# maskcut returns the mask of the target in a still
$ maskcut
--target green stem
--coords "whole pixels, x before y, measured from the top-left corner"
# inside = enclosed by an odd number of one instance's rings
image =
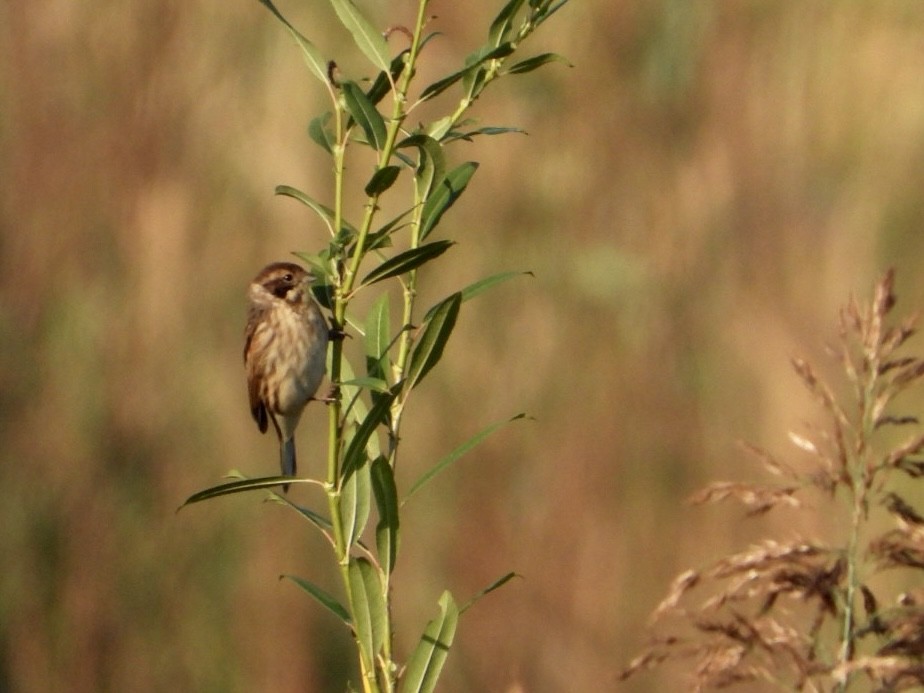
[[[377,171],[388,165],[394,153],[396,141],[407,114],[407,93],[415,71],[415,67],[422,41],[423,28],[426,22],[426,10],[429,0],[419,0],[417,17],[406,64],[394,91],[392,111],[386,130],[386,140],[379,154]],[[365,254],[366,241],[378,208],[379,193],[375,193],[367,198],[364,208],[364,212],[354,251],[349,263],[344,280],[343,295],[348,298],[353,289],[360,264]]]
[[[328,451],[326,485],[329,508],[334,538],[336,558],[346,580],[347,551],[341,519],[340,506],[340,492],[338,484],[340,451],[342,443],[342,429],[340,425],[341,403],[339,396],[330,403],[328,411]],[[334,235],[339,234],[343,219],[343,182],[346,141],[343,112],[339,105],[335,100],[334,109],[336,143],[333,149],[334,169]],[[336,284],[334,294],[334,316],[335,328],[340,329],[342,325],[346,307],[342,287],[343,281],[339,268],[335,266],[333,274]],[[342,351],[342,340],[333,340],[331,351],[331,383],[338,384],[341,379]]]
[[[338,563],[351,614],[356,612],[350,587],[349,562],[350,547],[346,545],[341,518],[340,487],[340,460],[343,443],[344,427],[341,421],[342,406],[338,397],[330,406],[328,432],[327,494]],[[378,207],[379,193],[367,197],[361,222],[351,256],[342,260],[335,269],[337,280],[333,310],[336,327],[340,330],[346,323],[347,308],[353,294],[359,269],[365,254],[367,241]],[[377,166],[378,171],[388,165],[395,151],[397,139],[406,116],[407,94],[421,46],[428,0],[420,0],[415,28],[406,65],[394,90],[392,113],[387,125],[385,141],[380,151]],[[383,589],[389,614],[382,655],[378,662],[368,660],[358,640],[357,645],[364,691],[370,693],[379,691],[379,681],[388,693],[394,692],[397,668],[392,659],[392,639],[390,619],[390,581],[387,573],[383,578]],[[344,163],[349,134],[344,127],[344,112],[339,103],[335,103],[336,146],[334,150],[334,230],[338,234],[343,224],[343,201]],[[337,383],[341,381],[343,351],[342,340],[332,342],[331,355],[331,381]],[[415,240],[420,233],[414,232]]]
[[[870,467],[867,463],[874,426],[874,417],[873,406],[877,398],[876,387],[876,380],[879,369],[878,357],[871,355],[868,371],[869,375],[862,392],[862,411],[859,426],[859,434],[850,471],[852,501],[850,531],[847,547],[847,572],[840,649],[837,663],[844,665],[854,659],[855,654],[856,606],[861,581],[860,574],[860,538],[867,511]],[[838,684],[836,690],[843,693],[847,690],[850,678],[847,674]]]
[[[328,418],[328,451],[326,491],[334,541],[334,547],[339,570],[351,613],[356,613],[349,577],[349,550],[344,533],[341,511],[341,493],[339,485],[339,462],[343,441],[343,428],[340,423],[342,408],[339,396],[329,405]],[[338,234],[343,225],[343,205],[344,165],[348,134],[345,129],[343,110],[335,100],[334,110],[336,141],[333,151],[334,167],[334,233]],[[335,327],[342,330],[349,296],[344,290],[344,280],[340,266],[334,268],[335,285],[333,310]],[[357,635],[355,640],[359,658],[364,693],[377,693],[374,668],[365,658]],[[333,340],[331,350],[331,383],[341,382],[342,369],[343,345],[341,340]]]
[[[445,132],[450,132],[454,126],[458,124],[465,114],[478,98],[481,92],[492,82],[501,75],[500,71],[506,61],[507,57],[491,59],[487,64],[484,76],[477,93],[467,93],[460,101],[455,110],[451,115],[448,124],[445,128]],[[510,55],[515,53],[520,43],[528,37],[538,26],[535,21],[535,16],[531,15],[520,27],[515,38],[509,42],[513,50]]]
[[[385,145],[379,163],[380,168],[388,164],[394,149],[398,134],[407,115],[407,94],[414,75],[422,41],[424,27],[426,22],[428,0],[420,0],[412,38],[406,64],[394,93],[392,112],[388,127]],[[383,646],[383,679],[386,684],[386,690],[390,693],[394,690],[397,668],[392,660],[391,599],[390,572],[383,575],[383,587],[388,621],[387,634]],[[411,247],[419,247],[420,216],[422,212],[422,201],[417,199],[415,191],[415,211],[412,226],[412,234]],[[397,446],[397,432],[400,419],[400,414],[395,420],[394,426],[390,432],[389,462],[393,467]],[[413,312],[413,298],[408,302],[406,289],[403,325],[407,325]],[[412,271],[408,281],[416,287],[416,271]],[[402,335],[402,348],[407,334],[406,330]]]
[[[845,664],[853,659],[854,654],[855,606],[859,585],[858,554],[860,531],[863,515],[864,493],[855,482],[853,490],[853,503],[850,534],[847,549],[847,570],[846,589],[841,639],[841,650],[839,654],[839,664]],[[838,690],[846,691],[849,677],[845,677],[839,684]]]

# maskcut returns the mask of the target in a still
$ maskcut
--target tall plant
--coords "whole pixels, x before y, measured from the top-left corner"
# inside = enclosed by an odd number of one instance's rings
[[[624,671],[624,678],[671,660],[693,660],[693,689],[702,690],[758,681],[774,689],[824,692],[921,690],[924,685],[924,591],[920,585],[924,561],[924,517],[913,503],[914,487],[924,475],[924,438],[917,415],[897,409],[897,399],[924,378],[924,359],[907,350],[907,341],[916,333],[916,317],[894,321],[894,279],[891,270],[876,285],[872,300],[864,306],[852,299],[840,314],[839,344],[832,350],[844,375],[837,387],[826,384],[807,360],[793,359],[794,370],[820,408],[825,423],[804,433],[789,433],[801,460],[787,460],[750,445],[746,448],[777,483],[716,482],[694,496],[695,504],[736,500],[754,517],[771,511],[820,513],[835,526],[827,538],[773,537],[678,576],[652,617],[657,629],[649,647]]]
[[[328,356],[329,374],[336,393],[328,408],[328,445],[325,476],[284,481],[317,485],[326,495],[326,511],[313,509],[272,494],[327,537],[341,578],[343,597],[329,594],[308,579],[286,575],[344,623],[354,638],[363,691],[433,691],[454,637],[459,615],[477,599],[512,578],[508,573],[461,607],[448,590],[439,599],[439,614],[428,623],[415,650],[403,662],[393,648],[392,592],[394,567],[399,556],[402,507],[425,483],[509,421],[493,423],[447,454],[406,490],[397,488],[395,472],[402,449],[402,424],[412,395],[441,358],[463,302],[521,273],[503,272],[478,281],[421,310],[418,301],[421,285],[420,268],[441,258],[454,242],[438,235],[444,215],[462,195],[479,165],[475,161],[449,165],[448,147],[457,141],[511,132],[517,128],[482,126],[468,118],[472,105],[501,77],[525,73],[563,58],[550,52],[520,58],[522,44],[569,0],[509,0],[490,24],[485,42],[458,69],[423,87],[417,85],[417,70],[435,33],[428,33],[430,0],[419,0],[413,24],[379,31],[351,0],[331,0],[332,9],[376,74],[367,83],[349,78],[281,13],[271,0],[260,0],[294,38],[311,74],[325,86],[331,109],[311,120],[308,133],[332,163],[333,199],[323,202],[301,190],[281,184],[275,192],[298,200],[319,217],[331,235],[327,247],[317,253],[296,253],[323,281],[316,298],[330,311],[334,334],[359,335],[363,349],[361,369],[347,358],[347,340],[332,340]],[[376,164],[370,177],[360,183],[363,201],[359,209],[347,208],[347,162],[364,150],[371,151]],[[193,494],[186,505],[228,494],[279,486],[283,477],[242,478]],[[423,124],[410,119],[419,105],[439,100],[445,105],[440,116]],[[382,220],[383,198],[400,200],[401,189],[408,191],[397,216]],[[356,315],[353,301],[366,292],[375,295],[365,316]],[[400,311],[394,321],[388,285],[400,287]],[[378,514],[374,530],[366,534],[373,504]],[[394,185],[402,178],[413,178],[410,186]]]

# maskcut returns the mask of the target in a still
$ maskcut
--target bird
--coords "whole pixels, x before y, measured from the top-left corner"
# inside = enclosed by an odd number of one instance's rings
[[[312,400],[326,372],[326,353],[330,335],[328,326],[318,304],[312,297],[310,288],[316,277],[297,264],[289,262],[274,262],[263,268],[249,285],[247,295],[249,303],[245,333],[244,358],[251,413],[261,433],[265,433],[271,421],[279,439],[281,475],[295,477],[297,468],[294,434],[307,403]],[[283,484],[283,490],[288,492],[288,484]]]

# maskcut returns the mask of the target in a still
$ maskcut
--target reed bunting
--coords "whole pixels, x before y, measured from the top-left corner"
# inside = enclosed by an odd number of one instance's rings
[[[329,330],[320,308],[311,296],[310,285],[315,277],[297,264],[278,261],[267,266],[255,277],[248,289],[249,308],[245,337],[244,356],[251,413],[262,433],[266,432],[269,421],[274,425],[279,441],[282,476],[296,476],[296,460],[294,434],[305,406],[313,398],[324,376]]]

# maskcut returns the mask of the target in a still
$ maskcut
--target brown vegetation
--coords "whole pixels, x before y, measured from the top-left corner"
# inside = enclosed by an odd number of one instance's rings
[[[894,275],[889,271],[877,286],[874,299],[865,307],[852,300],[841,314],[840,343],[833,351],[843,370],[845,397],[841,401],[804,359],[793,359],[793,367],[820,406],[827,425],[813,428],[811,435],[789,434],[794,445],[809,461],[795,464],[785,463],[760,449],[750,448],[767,472],[785,480],[783,484],[713,483],[691,498],[696,505],[734,499],[748,508],[748,515],[763,514],[780,505],[840,520],[823,540],[766,538],[748,548],[719,558],[706,569],[683,571],[652,616],[659,634],[622,675],[626,678],[669,659],[694,660],[692,687],[698,690],[726,687],[739,682],[762,681],[781,690],[846,691],[862,677],[864,689],[891,691],[924,686],[923,610],[914,600],[896,592],[894,580],[884,587],[875,583],[898,568],[905,569],[904,581],[920,582],[923,518],[903,496],[914,490],[909,484],[921,476],[920,454],[924,446],[917,416],[895,413],[895,399],[924,376],[924,361],[900,349],[916,331],[914,318],[892,325]],[[688,594],[700,587],[710,588],[711,595],[696,602]],[[905,431],[902,439],[889,434],[894,429]],[[890,517],[884,530],[878,513]],[[685,635],[663,635],[679,628]]]

